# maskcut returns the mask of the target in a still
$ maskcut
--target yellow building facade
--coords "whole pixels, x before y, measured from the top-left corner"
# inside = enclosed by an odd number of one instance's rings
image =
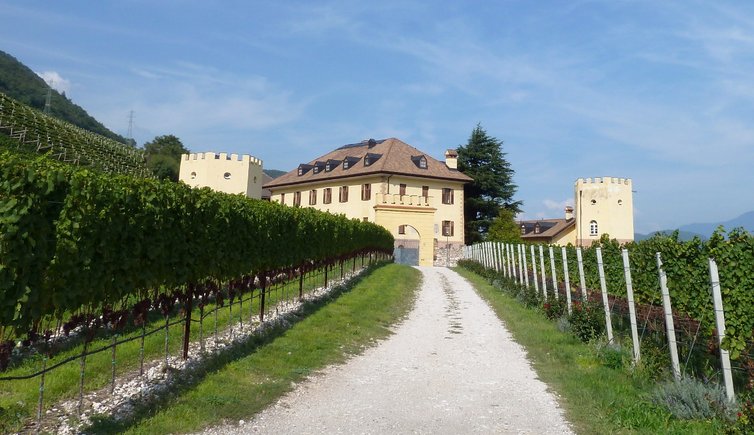
[[[564,218],[519,221],[522,239],[531,242],[539,242],[564,246],[570,243],[576,246],[589,246],[605,234],[621,243],[626,243],[634,240],[632,180],[628,178],[603,177],[579,178],[574,182],[574,207],[566,206]]]
[[[232,194],[243,194],[250,198],[261,199],[262,195],[262,186],[264,182],[263,169],[263,162],[251,156],[234,154],[207,152],[203,153],[182,154],[179,179],[192,187],[209,187],[214,190]]]
[[[391,231],[396,240],[396,247],[399,252],[417,251],[416,264],[431,265],[450,256],[451,250],[460,253],[464,242],[463,207],[463,185],[472,179],[457,171],[455,151],[449,150],[446,154],[446,162],[441,162],[397,139],[392,138],[378,141],[372,140],[344,146],[308,163],[303,163],[296,169],[264,185],[271,193],[271,200],[290,206],[311,207],[319,210],[376,223]]]

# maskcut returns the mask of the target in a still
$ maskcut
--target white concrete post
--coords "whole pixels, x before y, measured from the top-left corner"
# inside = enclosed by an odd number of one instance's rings
[[[604,270],[601,248],[597,247],[596,250],[597,259],[602,298],[604,308],[606,323],[606,329],[608,341],[609,343],[613,343],[613,333],[611,320],[611,316],[607,291]]]
[[[548,296],[547,295],[546,273],[545,269],[544,256],[543,246],[539,244],[540,267],[541,273],[541,277],[542,289],[545,301],[547,301]]]
[[[580,281],[580,285],[582,297],[582,303],[586,303],[588,299],[586,286],[585,281],[585,276],[584,272],[582,252],[581,247],[576,248],[578,268]]]
[[[508,244],[509,253],[510,257],[510,264],[512,275],[514,281],[518,281],[518,277],[517,275],[516,268],[515,257],[513,253],[513,248],[512,244]]]
[[[559,295],[557,277],[553,247],[549,245],[549,252],[551,267],[552,277],[552,281],[554,292],[555,299],[559,301]]]
[[[510,279],[514,279],[513,272],[511,264],[510,247],[508,243],[505,244],[506,266],[509,280]]]
[[[539,293],[539,289],[537,269],[536,262],[535,248],[532,244],[530,247],[531,256],[532,272],[532,280],[534,284],[535,290],[537,294]]]
[[[572,302],[570,282],[569,272],[567,260],[567,251],[566,247],[561,247],[561,250],[563,267],[565,290],[567,302],[567,307],[569,315],[573,314],[572,313]]]
[[[733,385],[729,351],[722,348],[722,342],[725,335],[725,325],[724,312],[720,286],[718,268],[715,260],[710,258],[709,263],[711,287],[715,315],[716,329],[718,337],[718,343],[720,347],[720,355],[727,398],[731,401],[735,400],[734,386]]]
[[[671,357],[672,369],[674,376],[677,381],[680,380],[681,376],[679,360],[677,349],[677,342],[674,327],[674,323],[672,311],[671,301],[667,284],[667,277],[662,267],[661,253],[657,252],[656,256],[660,285],[662,294],[663,306],[665,316],[666,330]]]
[[[518,264],[519,276],[520,284],[523,285],[525,284],[524,275],[524,270],[521,246],[520,244],[516,244],[516,248],[518,259]]]
[[[503,245],[500,241],[497,244],[497,258],[498,272],[502,273],[504,277],[505,275],[505,269],[503,261],[503,249]]]
[[[493,242],[493,255],[495,267],[495,271],[499,273],[501,269],[500,270],[499,251],[499,242]]]
[[[528,290],[529,287],[529,277],[527,261],[526,256],[526,251],[525,246],[521,245],[519,245],[522,256],[523,267],[524,275],[525,285]]]
[[[633,354],[634,364],[638,363],[640,359],[640,346],[636,316],[631,274],[628,250],[624,248],[622,251],[622,255],[627,295],[627,299],[629,311],[630,323],[633,347]]]

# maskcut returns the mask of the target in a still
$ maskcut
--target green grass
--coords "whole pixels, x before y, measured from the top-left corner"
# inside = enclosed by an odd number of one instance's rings
[[[0,433],[18,431],[24,422],[36,417],[40,381],[38,377],[33,379],[0,382]],[[80,365],[78,360],[68,363],[47,374],[45,380],[44,405],[46,409],[63,400],[76,398],[78,394],[80,370]],[[87,357],[84,392],[96,390],[109,385],[111,378],[111,352],[107,350]],[[246,326],[251,314],[259,315],[259,292],[255,289],[253,301],[244,301],[242,312],[237,298],[232,307],[232,318],[228,299],[218,311],[217,328],[221,331],[232,323],[236,326],[241,319]],[[138,376],[140,339],[117,346],[116,377],[135,372]],[[270,315],[277,303],[298,298],[298,279],[286,284],[271,287],[266,297],[265,311]],[[160,331],[145,338],[145,364],[156,359],[164,358],[165,331]],[[0,376],[19,376],[34,373],[42,368],[41,356],[37,355],[25,360],[18,366],[1,373]],[[60,361],[82,353],[83,343],[79,337],[68,342],[65,347],[46,363],[48,367]],[[169,354],[174,357],[182,353],[183,323],[169,327]],[[325,284],[321,269],[304,279],[304,292]],[[111,336],[103,330],[89,345],[90,350],[111,344]],[[150,315],[146,331],[164,326],[165,318],[155,312]],[[215,322],[214,314],[204,318],[204,335],[207,339],[213,335]],[[131,326],[118,339],[141,336],[141,329]],[[193,323],[190,337],[192,341],[199,341],[199,326]],[[335,267],[329,274],[330,281],[340,278],[340,267]],[[179,312],[180,307],[176,307],[170,318],[171,322],[182,317]],[[212,302],[205,307],[205,315],[216,307]],[[192,310],[192,319],[199,319],[199,308]],[[346,266],[352,265],[347,261]]]
[[[104,417],[94,424],[86,433],[132,433],[136,434],[175,433],[194,431],[224,422],[247,418],[263,409],[292,388],[293,383],[300,382],[310,373],[331,364],[341,362],[390,334],[388,327],[406,314],[413,304],[415,291],[420,283],[420,272],[405,266],[391,264],[375,270],[330,302],[324,301],[308,305],[302,318],[288,329],[276,328],[236,349],[221,356],[208,365],[201,377],[178,387],[170,396],[155,404],[144,404],[132,421],[120,422]]]
[[[723,432],[723,423],[717,420],[705,421],[684,421],[675,419],[664,409],[654,405],[647,398],[655,384],[639,377],[634,377],[624,369],[613,369],[605,366],[597,356],[592,345],[583,343],[570,334],[560,332],[554,322],[546,319],[541,313],[524,307],[515,299],[493,287],[486,279],[463,268],[455,268],[457,272],[470,281],[506,325],[517,342],[526,348],[529,357],[540,379],[561,396],[559,401],[575,431],[582,434],[649,433],[706,434]]]

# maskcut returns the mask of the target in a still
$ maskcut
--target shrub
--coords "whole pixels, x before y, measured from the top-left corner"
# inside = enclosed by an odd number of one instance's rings
[[[597,343],[597,354],[598,358],[604,366],[614,369],[621,369],[631,360],[631,356],[628,350],[619,343],[611,343],[604,341]]]
[[[561,300],[549,299],[547,302],[543,303],[542,308],[545,315],[548,319],[553,320],[561,317],[566,311],[566,306],[565,302]]]
[[[732,420],[737,410],[735,404],[727,400],[725,392],[721,386],[714,384],[707,384],[693,378],[683,378],[679,381],[661,384],[653,393],[651,397],[652,402],[658,405],[663,406],[675,417],[681,419],[708,419],[716,417]]]
[[[573,303],[572,309],[572,313],[568,318],[571,325],[573,334],[580,338],[583,342],[587,342],[601,335],[604,330],[604,323],[598,306],[589,302],[583,303],[577,301]]]

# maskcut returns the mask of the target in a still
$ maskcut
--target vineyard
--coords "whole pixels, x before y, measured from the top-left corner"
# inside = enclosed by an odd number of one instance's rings
[[[6,135],[18,149],[45,154],[57,160],[80,166],[90,167],[110,173],[125,174],[142,177],[150,176],[151,172],[145,167],[145,159],[142,151],[44,114],[37,110],[16,101],[0,92],[0,135]]]
[[[696,239],[686,242],[679,241],[677,234],[656,236],[648,240],[622,246],[605,236],[598,243],[586,248],[484,243],[467,248],[465,265],[493,280],[504,280],[512,285],[512,291],[525,305],[541,309],[549,319],[561,319],[575,335],[586,341],[604,335],[608,342],[632,349],[634,364],[639,363],[642,354],[648,352],[660,371],[669,370],[678,381],[685,376],[693,376],[706,381],[722,373],[729,398],[733,396],[734,382],[741,388],[750,388],[754,379],[754,236],[741,229],[735,229],[727,233],[721,228],[706,242]]]
[[[390,233],[378,225],[302,208],[296,208],[203,189],[193,189],[183,184],[106,173],[57,162],[46,157],[6,151],[0,152],[0,370],[9,374],[0,381],[21,381],[12,392],[41,376],[51,368],[39,370],[37,355],[51,360],[57,370],[68,370],[64,364],[81,359],[81,396],[84,392],[84,361],[97,365],[94,355],[111,348],[115,365],[115,346],[141,339],[142,375],[145,356],[156,353],[155,332],[165,330],[165,363],[168,359],[168,342],[182,342],[183,359],[188,355],[190,337],[197,337],[191,326],[198,322],[202,352],[205,346],[202,329],[206,316],[213,315],[216,341],[219,327],[230,326],[233,335],[232,317],[239,326],[257,324],[278,310],[277,304],[301,299],[308,290],[325,287],[338,279],[335,267],[340,265],[340,281],[372,262],[390,257],[394,240]],[[40,388],[39,411],[42,415],[42,392]],[[0,399],[0,418],[6,404]],[[52,395],[70,395],[65,389]]]

